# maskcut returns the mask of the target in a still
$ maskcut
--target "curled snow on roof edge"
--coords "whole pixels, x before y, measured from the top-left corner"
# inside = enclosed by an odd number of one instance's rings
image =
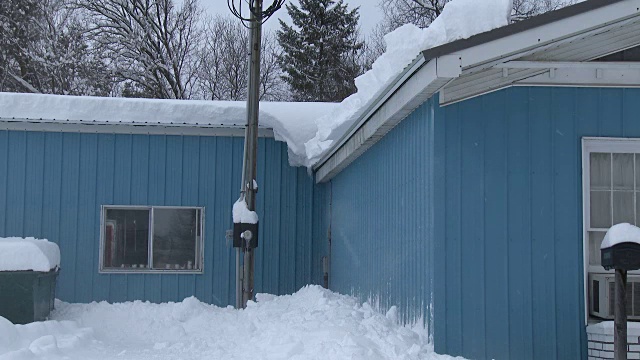
[[[60,123],[79,122],[85,124],[97,123],[115,125],[204,127],[215,128],[243,127],[246,123],[246,102],[240,101],[171,100],[119,98],[10,93],[0,93],[0,118],[18,121],[38,120],[45,119],[49,122]],[[316,117],[324,116],[334,109],[337,104],[321,103],[260,102],[260,120],[261,128],[273,129],[275,140],[286,142],[289,150],[289,163],[294,166],[304,165],[305,153],[304,144],[317,133]]]

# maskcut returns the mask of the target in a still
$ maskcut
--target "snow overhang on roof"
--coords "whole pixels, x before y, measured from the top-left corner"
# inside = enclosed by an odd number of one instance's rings
[[[10,130],[97,133],[166,135],[223,136],[243,136],[246,122],[246,102],[238,101],[170,100],[94,97],[10,93],[0,93],[0,130]],[[314,118],[330,112],[337,104],[325,103],[260,102],[260,122],[259,137],[273,137],[288,144],[291,165],[301,165],[300,159],[304,157],[304,143],[314,136],[317,130]]]
[[[328,181],[363,153],[416,108],[438,92],[440,105],[446,105],[515,85],[630,86],[640,86],[640,74],[636,74],[639,63],[585,63],[595,59],[640,45],[640,0],[590,0],[526,20],[427,50],[409,67],[385,91],[363,114],[345,134],[314,166],[317,182]]]

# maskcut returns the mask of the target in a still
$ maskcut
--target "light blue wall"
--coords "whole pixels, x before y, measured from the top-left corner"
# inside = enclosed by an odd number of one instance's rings
[[[370,298],[378,302],[383,310],[397,304],[403,320],[408,322],[429,321],[432,283],[432,195],[431,166],[432,148],[430,103],[426,103],[384,137],[374,146],[333,179],[331,185],[331,267],[330,288],[338,292],[356,295],[363,300]]]
[[[56,296],[64,301],[85,302],[97,300],[120,301],[139,299],[157,302],[180,301],[187,296],[195,296],[204,301],[219,305],[235,304],[235,254],[226,244],[224,231],[231,228],[231,208],[239,193],[243,146],[243,138],[218,137],[125,135],[0,131],[0,236],[30,236],[46,238],[59,244],[62,255],[62,268]],[[98,274],[100,205],[141,205],[205,206],[204,275],[115,274],[111,275]],[[271,139],[260,139],[258,173],[258,212],[261,217],[260,240],[256,261],[256,291],[279,294],[292,293],[310,281],[313,181],[304,169],[293,168],[288,165],[286,145]]]
[[[582,241],[581,138],[585,136],[640,137],[640,89],[511,88],[436,110],[437,163],[437,188],[442,189],[435,205],[442,215],[437,222],[436,239],[436,269],[444,269],[436,275],[436,350],[479,359],[565,359],[586,358],[586,336],[584,328],[584,313]]]
[[[332,249],[331,289],[354,294],[365,299],[371,295],[379,297],[382,307],[398,305],[406,321],[428,312],[432,287],[434,298],[434,335],[436,351],[476,359],[586,359],[586,339],[584,317],[582,242],[581,137],[586,136],[640,137],[640,89],[510,88],[442,108],[431,100],[424,104],[325,186],[331,189],[330,209],[319,213],[332,214],[325,223],[331,225]],[[322,236],[314,235],[314,241],[327,241]]]

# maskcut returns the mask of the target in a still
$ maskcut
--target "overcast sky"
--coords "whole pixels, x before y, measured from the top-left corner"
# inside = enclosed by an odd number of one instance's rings
[[[344,0],[344,3],[348,4],[349,9],[359,6],[360,8],[360,23],[363,33],[368,33],[382,18],[382,13],[378,6],[379,0]],[[213,14],[221,14],[225,15],[230,14],[227,5],[227,0],[200,0],[200,2],[207,12]],[[271,17],[266,24],[266,29],[274,30],[279,28],[278,21]],[[284,7],[274,15],[279,17],[288,22],[287,10]],[[271,4],[271,0],[264,0],[265,7]],[[245,0],[235,0],[237,4]],[[288,2],[293,2],[297,3],[297,0],[288,0]]]

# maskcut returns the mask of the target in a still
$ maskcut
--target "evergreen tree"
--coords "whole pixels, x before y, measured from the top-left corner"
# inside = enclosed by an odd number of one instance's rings
[[[358,39],[358,8],[349,11],[342,0],[299,0],[299,7],[288,3],[286,7],[293,22],[293,27],[280,21],[281,28],[276,35],[284,53],[278,59],[284,74],[283,78],[290,86],[293,99],[297,101],[314,101],[339,102],[356,91],[354,80],[361,72],[361,67],[358,63],[358,54],[363,45]]]

